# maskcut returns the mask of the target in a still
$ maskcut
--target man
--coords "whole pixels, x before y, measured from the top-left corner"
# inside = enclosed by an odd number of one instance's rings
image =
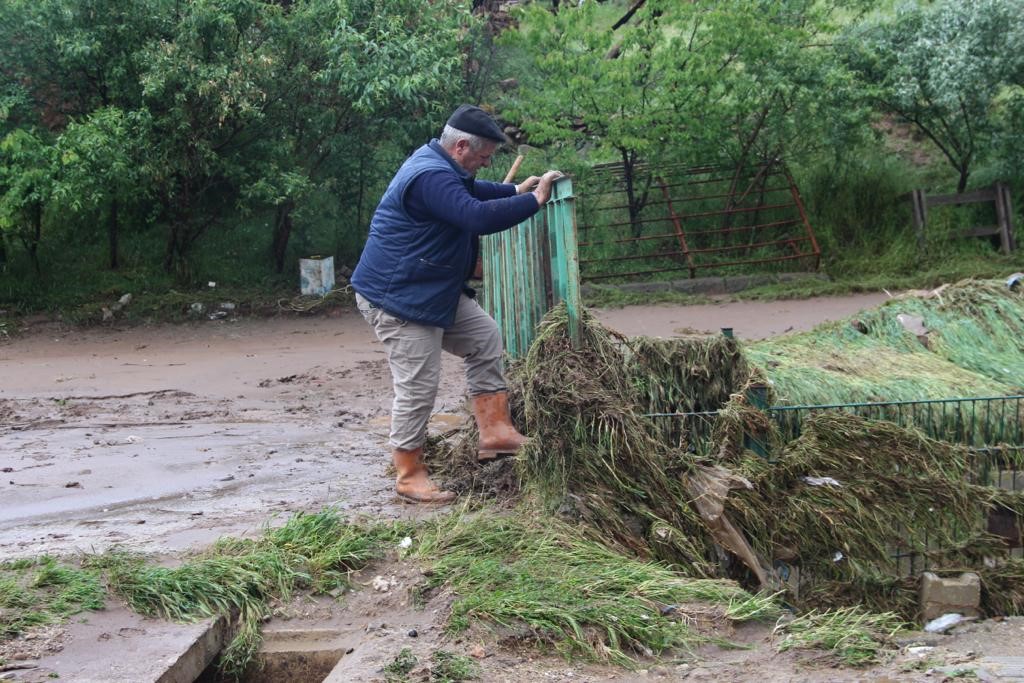
[[[490,166],[492,154],[507,139],[492,118],[478,106],[462,105],[450,116],[441,136],[416,150],[397,171],[374,213],[366,246],[351,278],[358,307],[386,348],[394,386],[390,440],[397,476],[396,493],[412,502],[444,503],[454,499],[454,493],[440,490],[429,478],[421,455],[438,388],[441,350],[463,357],[473,411],[480,433],[479,460],[486,460],[514,452],[527,441],[512,425],[502,364],[502,341],[495,321],[474,301],[474,291],[466,286],[478,258],[479,236],[506,230],[536,213],[549,200],[552,184],[561,174],[554,170],[516,185],[477,180],[473,177],[480,168]]]

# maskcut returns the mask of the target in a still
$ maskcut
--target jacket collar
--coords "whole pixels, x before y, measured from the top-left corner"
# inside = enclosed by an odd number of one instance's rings
[[[467,171],[457,164],[453,158],[446,152],[440,144],[438,139],[434,138],[428,143],[428,147],[446,161],[455,171],[463,182],[473,179]]]

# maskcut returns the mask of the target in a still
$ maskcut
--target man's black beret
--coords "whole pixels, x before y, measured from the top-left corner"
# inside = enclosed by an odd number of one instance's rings
[[[508,139],[500,128],[487,112],[477,106],[465,104],[459,107],[448,119],[447,124],[455,129],[500,143],[506,143]]]

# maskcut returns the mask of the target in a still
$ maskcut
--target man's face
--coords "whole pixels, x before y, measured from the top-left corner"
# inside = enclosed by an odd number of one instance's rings
[[[459,140],[456,144],[452,154],[453,158],[464,170],[470,174],[474,174],[481,168],[490,166],[492,157],[498,145],[496,142],[487,142],[479,150],[473,150],[470,144],[467,140]]]

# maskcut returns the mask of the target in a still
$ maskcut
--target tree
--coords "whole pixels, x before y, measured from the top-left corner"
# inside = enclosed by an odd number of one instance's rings
[[[56,149],[44,134],[24,129],[15,129],[0,140],[0,232],[19,240],[29,254],[34,269],[37,274],[41,272],[38,254],[38,248],[43,234],[44,212],[53,196]]]
[[[105,212],[109,267],[116,270],[119,265],[120,218],[126,205],[141,203],[145,198],[145,185],[141,183],[140,169],[144,155],[140,145],[145,142],[142,132],[145,128],[146,114],[138,112],[126,114],[116,107],[96,110],[83,123],[71,122],[57,141],[57,156],[60,162],[53,197],[75,212],[101,216]]]
[[[406,139],[410,120],[418,119],[451,96],[461,69],[461,37],[470,16],[454,1],[436,2],[431,12],[423,12],[421,2],[402,0],[382,4],[371,0],[356,0],[342,4],[317,0],[293,5],[274,35],[273,59],[278,66],[263,88],[274,93],[266,109],[261,147],[270,164],[243,192],[248,197],[275,207],[270,255],[278,272],[283,269],[289,240],[294,228],[293,217],[305,199],[318,192],[339,192],[346,197],[362,194],[365,180],[361,172],[339,184],[336,172],[345,159],[359,158],[358,169],[365,169],[380,138]]]
[[[849,63],[872,88],[872,93],[879,106],[909,122],[934,144],[958,173],[957,192],[965,191],[972,170],[978,159],[988,151],[995,122],[990,115],[1003,90],[1014,83],[1020,85],[1024,60],[1020,47],[1024,34],[1024,3],[1020,0],[943,0],[930,6],[906,5],[900,7],[894,20],[879,18],[856,26],[843,41],[845,56]]]
[[[63,128],[69,117],[83,118],[98,108],[117,106],[127,111],[137,107],[141,96],[139,52],[147,43],[167,37],[170,30],[171,8],[177,3],[173,0],[7,0],[0,9],[0,64],[4,64],[0,77],[24,89],[34,103],[35,125],[41,124],[52,130]]]
[[[21,188],[7,198],[6,222],[23,226],[26,196],[37,200],[38,216],[52,199],[106,229],[110,265],[116,267],[125,211],[131,212],[132,224],[155,225],[167,231],[161,264],[187,276],[194,247],[212,228],[238,225],[246,217],[251,237],[267,213],[273,216],[268,242],[276,270],[284,268],[291,237],[317,218],[328,197],[335,205],[364,207],[363,197],[394,169],[389,154],[407,155],[412,139],[422,140],[425,125],[433,128],[459,93],[470,14],[463,0],[434,0],[425,12],[421,0],[193,0],[10,0],[0,6],[0,138],[22,131],[9,142],[23,151],[31,140],[58,145],[57,156],[46,163],[53,185],[43,192],[36,176],[16,177],[19,168],[30,172],[32,164],[7,163],[2,190]],[[21,192],[30,185],[41,190]]]
[[[637,218],[647,200],[650,178],[641,181],[636,172],[641,159],[652,167],[671,160],[693,166],[726,163],[737,169],[737,177],[750,164],[824,143],[825,130],[840,121],[858,127],[857,108],[850,106],[852,79],[836,58],[827,39],[832,3],[797,0],[753,2],[737,0],[691,3],[651,0],[636,3],[611,27],[601,26],[601,14],[594,3],[560,10],[556,16],[534,7],[523,15],[523,30],[506,36],[507,43],[525,46],[533,57],[530,71],[533,79],[507,100],[512,115],[518,118],[534,142],[588,146],[592,160],[614,158],[622,164],[629,216],[636,236],[642,228]]]
[[[106,214],[111,267],[117,266],[117,242],[123,197],[143,198],[147,191],[129,185],[137,176],[138,165],[125,159],[129,142],[124,122],[140,106],[141,90],[137,55],[142,46],[165,35],[172,0],[84,0],[72,3],[62,0],[11,0],[0,5],[0,91],[0,127],[19,132],[9,140],[9,150],[24,155],[29,148],[41,149],[29,140],[53,142],[51,166],[23,170],[25,177],[17,178],[13,166],[8,165],[8,223],[28,211],[39,222],[29,230],[18,229],[38,270],[38,244],[43,233],[42,216],[49,201],[55,200],[79,213]],[[16,196],[30,204],[13,211]]]
[[[824,148],[843,148],[851,145],[866,133],[869,113],[864,103],[863,89],[839,58],[833,46],[835,3],[798,0],[763,2],[739,6],[722,3],[710,31],[720,34],[731,43],[732,62],[723,77],[723,85],[729,92],[707,114],[721,118],[724,124],[716,153],[708,158],[722,160],[734,169],[725,208],[736,207],[747,193],[764,189],[765,176],[759,173],[742,189],[740,177],[754,165],[766,166],[787,158],[798,158]],[[730,227],[735,214],[724,214],[722,228]],[[842,3],[846,10],[857,9],[857,3]]]
[[[564,7],[555,15],[533,4],[522,14],[522,29],[504,33],[504,44],[522,48],[531,61],[523,72],[519,89],[504,99],[505,115],[518,121],[534,144],[549,144],[577,150],[590,147],[593,157],[603,161],[610,157],[622,163],[629,216],[635,232],[639,230],[638,216],[647,200],[650,180],[638,183],[634,174],[640,159],[655,163],[689,134],[684,113],[699,96],[708,94],[711,85],[707,80],[710,62],[689,61],[697,31],[666,37],[659,25],[659,18],[646,6],[636,22],[624,28],[621,35],[598,26],[598,7],[593,3],[584,3],[576,7]],[[686,2],[672,12],[689,14],[696,28],[701,22],[700,13]]]
[[[199,237],[226,215],[238,209],[250,212],[267,203],[275,209],[270,252],[277,270],[282,270],[296,211],[305,198],[337,182],[325,172],[338,155],[367,154],[375,136],[398,129],[417,112],[429,111],[431,104],[448,91],[461,59],[458,44],[462,15],[455,11],[455,0],[436,2],[432,13],[413,0],[394,0],[384,5],[374,0],[353,0],[347,3],[313,0],[282,6],[257,1],[210,0],[181,6],[173,38],[151,46],[146,50],[143,99],[152,116],[151,169],[169,232],[165,260],[167,269],[183,260]]]

